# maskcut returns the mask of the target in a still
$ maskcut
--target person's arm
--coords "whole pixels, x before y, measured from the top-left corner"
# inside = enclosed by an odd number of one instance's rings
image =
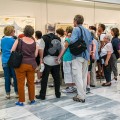
[[[16,40],[13,45],[11,51],[11,52],[16,50],[18,44],[18,40]]]
[[[61,59],[69,45],[69,44],[66,40],[63,48],[60,53],[58,57],[58,59]]]
[[[96,46],[95,42],[93,40],[92,42],[93,46],[92,55],[92,59],[96,59],[95,58]]]
[[[36,43],[36,45],[35,56],[36,58],[38,54],[38,47]]]
[[[110,59],[112,53],[110,52],[112,51],[108,51],[107,54],[107,56],[105,62],[105,66],[107,66]]]
[[[39,49],[40,62],[40,64],[43,63],[43,57],[44,53],[45,43],[43,39],[41,39]]]

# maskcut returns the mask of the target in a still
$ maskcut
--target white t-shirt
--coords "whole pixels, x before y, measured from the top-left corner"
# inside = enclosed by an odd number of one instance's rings
[[[57,61],[55,61],[57,57],[58,56],[52,56],[49,55],[45,56],[43,60],[45,64],[49,65],[50,66],[58,65],[59,64],[55,62]],[[40,43],[40,47],[39,45],[40,49],[44,50],[45,46],[45,43],[43,39],[41,39]],[[63,44],[61,42],[62,50],[63,48]]]
[[[101,51],[100,56],[102,57],[108,54],[106,53],[110,51],[112,54],[113,52],[112,42],[111,44],[110,42],[108,43],[104,46],[103,47],[102,49],[101,47]]]
[[[39,39],[36,41],[36,45],[38,46],[38,49],[41,49],[40,46],[41,39]]]
[[[63,46],[66,38],[67,37],[60,37],[62,45],[63,43]]]

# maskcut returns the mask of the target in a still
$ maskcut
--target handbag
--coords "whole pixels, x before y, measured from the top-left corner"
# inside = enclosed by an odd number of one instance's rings
[[[16,50],[17,51],[12,51],[12,52],[8,61],[8,66],[14,68],[19,68],[21,64],[23,56],[22,49],[22,40],[20,39],[18,39],[18,44]],[[20,44],[20,48],[19,50],[19,46]]]
[[[79,27],[81,32],[81,36],[77,41],[72,44],[69,45],[70,52],[74,55],[76,56],[82,53],[83,51],[84,53],[87,48],[85,41],[83,39],[83,35],[81,27]]]

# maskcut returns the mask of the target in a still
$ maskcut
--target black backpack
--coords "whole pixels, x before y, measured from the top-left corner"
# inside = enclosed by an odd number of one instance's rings
[[[44,56],[44,57],[48,55],[54,56],[58,56],[61,50],[61,42],[60,38],[55,35],[51,33],[46,35],[45,35],[42,37],[45,43]]]
[[[81,27],[79,27],[81,32],[81,37],[74,43],[69,45],[70,52],[74,55],[76,56],[84,52],[85,52],[85,51],[87,48],[85,41],[83,39],[83,35]]]

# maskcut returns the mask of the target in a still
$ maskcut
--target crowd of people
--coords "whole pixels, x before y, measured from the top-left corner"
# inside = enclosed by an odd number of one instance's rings
[[[111,86],[111,79],[112,81],[111,74],[113,70],[114,75],[113,79],[117,80],[118,73],[117,66],[117,61],[119,57],[120,53],[120,49],[119,30],[118,28],[111,28],[111,34],[105,33],[105,25],[100,23],[97,29],[95,26],[89,26],[89,29],[86,29],[83,25],[84,21],[84,17],[81,15],[76,15],[73,20],[74,28],[72,26],[68,26],[65,31],[61,27],[55,31],[55,27],[51,25],[49,26],[46,34],[43,36],[41,31],[34,31],[33,27],[27,24],[24,29],[23,34],[21,34],[17,37],[15,37],[15,31],[13,26],[6,26],[4,29],[4,35],[1,41],[2,61],[2,65],[4,72],[5,84],[6,98],[10,100],[11,84],[11,78],[13,78],[14,88],[15,93],[18,100],[15,104],[19,106],[24,106],[25,98],[25,89],[24,91],[25,84],[25,80],[27,80],[28,91],[30,103],[28,104],[35,104],[35,98],[38,99],[45,100],[46,96],[47,85],[49,76],[50,72],[54,81],[55,94],[56,98],[61,98],[61,92],[67,93],[71,93],[75,92],[77,94],[73,98],[74,101],[85,103],[86,94],[90,93],[90,87],[96,87],[97,83],[96,78],[101,79],[105,78],[106,82],[102,83],[102,86]],[[17,50],[22,51],[23,58],[20,67],[16,68],[13,68],[8,65],[8,61],[10,57],[12,52]],[[72,45],[78,44],[81,39],[84,43],[86,49],[79,53],[78,51],[76,52],[80,54],[72,54],[74,52],[70,46]],[[66,85],[66,88],[60,91],[60,71],[62,74],[62,76]],[[41,88],[39,94],[35,96],[35,84],[41,83]],[[83,44],[81,44],[75,48],[79,47],[78,48],[82,49]],[[37,73],[37,79],[35,82],[35,73]],[[33,36],[35,32],[35,39]]]

